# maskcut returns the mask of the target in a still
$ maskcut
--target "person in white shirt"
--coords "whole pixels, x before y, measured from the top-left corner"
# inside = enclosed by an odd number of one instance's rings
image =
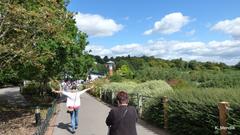
[[[62,94],[67,96],[67,100],[66,105],[68,109],[68,113],[69,112],[71,117],[71,121],[72,133],[73,133],[76,131],[74,130],[78,128],[78,113],[81,102],[80,99],[80,95],[93,88],[93,87],[85,89],[81,91],[78,91],[76,85],[73,85],[70,91],[57,91],[53,89],[52,88],[52,92],[58,93],[62,93]]]

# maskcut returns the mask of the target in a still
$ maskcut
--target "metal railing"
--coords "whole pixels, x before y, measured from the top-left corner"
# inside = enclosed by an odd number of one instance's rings
[[[49,122],[53,115],[56,111],[56,100],[55,100],[51,103],[51,107],[49,107],[47,111],[46,118],[43,120],[42,120],[41,124],[36,127],[36,132],[32,135],[44,135],[49,125]]]

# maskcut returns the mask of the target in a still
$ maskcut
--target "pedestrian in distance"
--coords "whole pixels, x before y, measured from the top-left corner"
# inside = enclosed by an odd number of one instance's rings
[[[129,98],[128,100],[128,95],[126,92],[122,91],[120,91],[117,95],[116,97],[118,105],[117,107],[112,108],[108,115],[106,119],[106,124],[109,128],[109,135],[137,135],[136,127],[137,117],[137,112],[134,106],[128,106]]]

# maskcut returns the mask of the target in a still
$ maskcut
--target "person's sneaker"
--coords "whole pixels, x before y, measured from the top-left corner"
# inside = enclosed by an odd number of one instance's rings
[[[73,129],[71,131],[73,135],[75,133],[75,129]]]

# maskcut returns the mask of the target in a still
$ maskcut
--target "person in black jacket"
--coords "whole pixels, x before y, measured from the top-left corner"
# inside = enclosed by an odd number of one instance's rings
[[[111,109],[107,118],[106,117],[106,121],[107,127],[108,125],[110,129],[109,131],[109,135],[137,135],[136,127],[137,117],[137,112],[134,106],[128,106],[129,98],[128,100],[128,95],[126,92],[122,91],[121,91],[117,94],[116,98],[118,103],[118,107],[115,107]]]

